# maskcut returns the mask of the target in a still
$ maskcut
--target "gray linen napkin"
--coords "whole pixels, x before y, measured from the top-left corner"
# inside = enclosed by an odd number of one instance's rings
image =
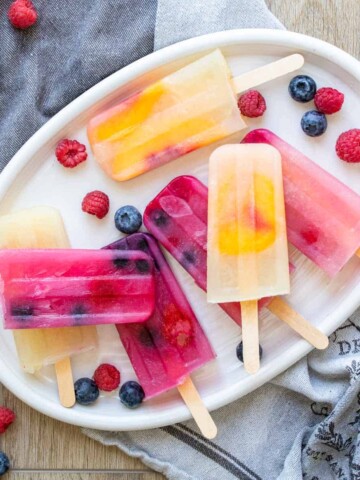
[[[182,480],[201,480],[264,479],[298,480],[360,479],[360,455],[358,431],[360,416],[360,309],[330,339],[330,348],[324,352],[313,352],[272,382],[232,404],[213,413],[221,432],[215,441],[207,441],[199,435],[192,421],[152,431],[115,433],[84,430],[86,434],[105,444],[115,445],[171,479]],[[140,0],[58,2],[54,0],[34,0],[41,15],[37,26],[25,32],[16,31],[9,26],[5,13],[11,0],[0,0],[0,167],[4,167],[23,142],[54,114],[88,88],[113,72],[158,48],[189,37],[220,30],[245,27],[282,28],[281,24],[269,13],[263,0]]]

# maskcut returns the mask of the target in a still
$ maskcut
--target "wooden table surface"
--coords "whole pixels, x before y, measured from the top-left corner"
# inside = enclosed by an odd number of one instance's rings
[[[161,480],[163,476],[147,469],[140,461],[130,458],[114,447],[106,447],[84,436],[79,429],[48,418],[36,412],[18,400],[3,387],[0,391],[0,403],[13,409],[17,414],[17,421],[1,439],[1,449],[10,456],[12,464],[12,470],[6,478],[10,480],[146,480]],[[358,31],[360,20],[360,0],[266,0],[270,9],[283,23],[287,29],[311,35],[328,41],[347,51],[360,59],[360,38]]]

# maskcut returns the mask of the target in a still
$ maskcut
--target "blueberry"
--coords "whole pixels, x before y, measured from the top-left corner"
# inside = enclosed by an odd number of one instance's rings
[[[33,308],[31,305],[21,304],[15,304],[11,306],[11,312],[12,316],[16,316],[23,317],[32,316],[33,314]]]
[[[301,125],[302,129],[308,136],[315,137],[322,135],[326,131],[327,127],[327,120],[325,115],[315,110],[305,112],[301,120]]]
[[[136,246],[136,249],[139,250],[146,252],[148,251],[148,244],[145,238],[141,238],[138,242]]]
[[[9,469],[10,467],[10,463],[9,459],[5,453],[1,451],[0,452],[0,476],[4,475]]]
[[[79,404],[84,405],[89,405],[93,403],[98,399],[99,395],[99,389],[93,379],[87,378],[82,378],[78,380],[74,384],[76,400]]]
[[[120,208],[116,211],[114,219],[115,219],[115,225],[118,230],[124,233],[129,234],[137,232],[140,228],[142,224],[142,217],[139,211],[133,206],[128,205]]]
[[[238,359],[242,362],[243,362],[243,342],[240,342],[237,347],[236,350],[236,354]],[[261,345],[259,345],[259,356],[261,360],[263,352]]]
[[[139,332],[138,337],[140,341],[144,346],[149,347],[154,347],[154,343],[151,332],[146,327],[142,327],[140,331]]]
[[[183,256],[184,258],[186,263],[190,264],[194,264],[196,259],[196,256],[194,252],[190,251],[185,251],[183,252]]]
[[[142,402],[145,396],[143,388],[135,381],[129,381],[124,383],[120,389],[119,395],[121,403],[127,407],[132,409],[138,407]]]
[[[86,309],[83,305],[79,304],[75,306],[72,311],[71,314],[76,317],[82,316],[86,314]]]
[[[117,269],[123,269],[129,264],[129,260],[124,258],[115,258],[113,261],[113,263]]]
[[[288,89],[291,97],[296,101],[303,103],[305,103],[313,99],[315,95],[317,87],[315,81],[310,77],[306,75],[298,75],[293,78],[290,82]]]
[[[151,215],[152,219],[157,226],[160,227],[166,226],[168,222],[168,216],[163,210],[157,209],[158,210],[154,210]]]
[[[135,262],[137,270],[141,273],[145,273],[149,272],[150,268],[150,266],[147,260],[141,259],[140,260],[136,260],[136,262]]]

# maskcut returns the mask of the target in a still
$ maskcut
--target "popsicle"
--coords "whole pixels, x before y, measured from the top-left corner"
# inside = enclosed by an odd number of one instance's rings
[[[41,250],[31,249],[17,249],[13,250],[0,250],[0,285],[1,301],[4,317],[5,329],[48,328],[106,324],[143,322],[150,317],[154,309],[154,281],[152,259],[142,252],[113,252],[104,250],[52,249]]]
[[[140,250],[150,254],[155,262],[156,306],[154,313],[148,321],[142,324],[117,325],[118,332],[136,373],[148,399],[171,389],[177,387],[202,431],[205,436],[212,437],[216,435],[216,428],[201,400],[190,378],[190,374],[216,357],[203,330],[160,249],[156,241],[151,235],[143,233],[136,233],[120,240],[105,248],[111,249]],[[193,401],[190,397],[195,395],[196,406]]]
[[[174,257],[193,278],[199,287],[206,292],[206,282],[207,268],[206,264],[207,246],[208,188],[193,176],[180,176],[171,181],[147,206],[144,213],[144,224],[149,231]],[[266,307],[315,347],[322,349],[328,347],[328,338],[294,310],[280,297],[264,298],[258,301],[259,309]],[[222,309],[237,323],[241,326],[241,308],[239,302],[219,303]],[[290,264],[290,272],[295,268]]]
[[[60,401],[63,406],[70,407],[74,405],[75,399],[70,357],[95,349],[98,345],[96,327],[89,326],[85,327],[15,330],[13,332],[20,364],[27,373],[34,374],[44,366],[55,365]],[[38,206],[0,217],[0,248],[65,248],[69,246],[69,242],[62,219],[58,211],[52,207]]]
[[[304,62],[303,56],[294,54],[231,79],[231,72],[221,50],[215,50],[137,93],[93,118],[88,124],[88,136],[95,158],[108,175],[119,181],[128,180],[199,148],[224,138],[243,129],[246,125],[240,114],[237,104],[236,94],[276,78],[300,68]]]
[[[260,143],[272,145],[281,153],[282,162],[287,230],[288,239],[292,244],[330,276],[334,276],[341,270],[354,254],[360,255],[360,196],[329,173],[269,130],[261,129],[249,132],[243,139],[243,143]]]
[[[210,303],[240,301],[242,310],[242,328],[244,351],[244,367],[250,373],[255,373],[259,367],[258,312],[258,298],[287,294],[290,290],[287,243],[280,154],[275,148],[265,145],[225,145],[216,149],[210,157],[209,164],[208,233],[207,256],[207,298]]]

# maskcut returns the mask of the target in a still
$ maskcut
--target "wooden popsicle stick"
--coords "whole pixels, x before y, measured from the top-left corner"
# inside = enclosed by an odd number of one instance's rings
[[[360,258],[360,248],[356,251],[356,255]]]
[[[242,331],[243,351],[244,367],[248,373],[253,374],[257,372],[260,366],[259,351],[259,340],[258,317],[258,304],[257,300],[241,301],[242,323]]]
[[[55,369],[57,378],[58,389],[60,401],[61,405],[67,408],[73,407],[76,401],[75,396],[74,385],[71,365],[71,361],[69,357],[59,360],[55,365]]]
[[[183,384],[178,386],[178,390],[184,401],[191,413],[202,434],[205,438],[212,439],[216,437],[217,433],[217,428],[211,416],[203,402],[197,390],[190,377],[188,377]]]
[[[299,54],[293,54],[286,57],[250,71],[233,78],[233,83],[235,88],[235,92],[239,94],[251,88],[253,88],[262,84],[280,77],[301,68],[304,63],[304,57]]]
[[[270,304],[266,306],[271,312],[288,325],[301,336],[317,349],[324,349],[328,347],[329,341],[327,336],[316,328],[287,304],[281,297],[274,297]]]

